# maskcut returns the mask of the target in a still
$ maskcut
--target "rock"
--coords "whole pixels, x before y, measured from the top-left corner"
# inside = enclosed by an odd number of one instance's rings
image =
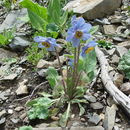
[[[118,46],[124,47],[128,49],[130,48],[130,40],[123,42],[118,44]]]
[[[111,107],[114,103],[115,105],[115,102],[111,96],[110,95],[107,99],[107,104]]]
[[[11,118],[11,121],[15,124],[17,124],[19,121],[19,119]]]
[[[42,69],[37,72],[39,76],[44,77],[46,76],[46,73],[48,69]]]
[[[15,37],[12,43],[8,45],[10,46],[12,50],[19,52],[19,51],[23,51],[26,47],[30,45],[31,43],[24,38],[20,37]]]
[[[123,82],[124,76],[122,74],[116,73],[114,77],[113,76],[113,81],[116,86],[119,87],[123,84]]]
[[[125,83],[120,86],[120,90],[126,94],[130,94],[130,82],[127,82]]]
[[[59,119],[59,117],[53,116],[51,116],[51,119],[55,121],[58,121]]]
[[[6,119],[7,118],[1,118],[0,121],[0,125],[4,123],[5,123]]]
[[[26,113],[22,113],[24,114],[20,115],[20,119],[23,119],[21,120],[25,119],[25,118],[27,114]]]
[[[112,56],[112,58],[111,63],[116,64],[120,63],[119,62],[119,58],[120,59],[116,54]]]
[[[5,76],[4,77],[2,80],[14,80],[18,75],[15,73]]]
[[[67,128],[66,126],[65,130],[103,130],[105,129],[101,126],[95,126],[91,127],[75,127]],[[42,127],[40,128],[33,128],[33,130],[63,130],[65,128],[57,127],[44,127],[46,128]]]
[[[126,25],[130,25],[130,19],[129,17],[126,21]]]
[[[115,23],[113,24],[117,23],[115,24],[120,23],[121,23],[121,20],[122,16],[114,15],[109,18],[109,19],[112,24]]]
[[[11,114],[13,114],[13,110],[12,109],[8,109],[8,113]]]
[[[113,0],[115,1],[111,0],[72,0],[74,1],[70,1],[64,8],[64,10],[67,10],[67,8],[70,12],[72,9],[74,13],[82,14],[85,18],[90,19],[100,18],[105,17],[103,16],[113,13],[119,6],[120,8],[121,2],[123,0]]]
[[[116,36],[117,37],[113,37],[113,40],[117,42],[123,42],[125,40],[123,38]]]
[[[18,112],[24,109],[24,107],[20,106],[22,107],[16,107],[14,110]]]
[[[13,58],[17,57],[17,54],[13,52],[6,50],[2,48],[0,48],[0,63],[4,64],[3,63],[5,62],[1,61],[7,58]]]
[[[103,105],[99,102],[95,102],[97,103],[91,103],[90,105],[93,109],[98,110],[99,109],[103,109]]]
[[[18,89],[16,90],[16,94],[19,95],[28,94],[28,90],[26,85],[25,84],[29,81],[27,79],[23,79],[25,80],[21,82],[20,81]]]
[[[109,50],[107,50],[107,51],[110,56],[112,56],[115,52],[115,50],[117,49],[113,48]]]
[[[113,104],[112,107],[108,107],[106,108],[105,117],[103,124],[103,125],[105,129],[106,130],[112,130],[114,126],[116,113],[116,105]]]
[[[92,103],[96,102],[96,98],[94,96],[90,95],[87,95],[87,93],[84,97],[86,100]]]
[[[93,21],[96,23],[102,25],[108,24],[109,26],[110,23],[107,18],[102,19],[104,20],[96,19]]]
[[[49,126],[49,124],[45,123],[43,123],[36,126],[38,128],[44,128]]]
[[[100,116],[98,114],[94,113],[93,116],[90,117],[88,121],[90,123],[97,125],[101,120]]]
[[[116,26],[114,25],[105,25],[103,26],[104,32],[106,35],[112,35],[116,33]]]
[[[117,126],[114,126],[114,130],[119,130],[121,129]]]
[[[8,95],[10,95],[10,89],[7,89],[7,90],[0,93],[0,99],[4,100],[3,101],[7,99],[8,99]]]
[[[37,67],[37,68],[41,69],[42,68],[48,68],[50,66],[57,68],[59,67],[59,63],[57,59],[52,62],[46,61],[42,59],[38,62]],[[60,58],[61,65],[62,64],[66,61],[64,56],[60,56],[59,58]]]
[[[1,111],[0,112],[0,119],[1,117],[6,115],[6,110],[5,109]]]
[[[4,21],[0,27],[0,31],[1,33],[4,29],[8,29],[17,26],[15,27],[19,27],[23,25],[24,24],[26,23],[23,21],[21,21],[17,18],[20,17],[25,16],[27,14],[27,10],[26,9],[22,9],[20,10],[14,10],[9,13]]]
[[[116,46],[116,50],[118,55],[121,57],[126,53],[129,51],[124,47],[118,46]]]

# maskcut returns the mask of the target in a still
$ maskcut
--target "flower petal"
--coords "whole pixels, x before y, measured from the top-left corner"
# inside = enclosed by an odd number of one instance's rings
[[[83,33],[82,41],[83,39],[84,41],[89,39],[93,36],[91,34],[87,33]]]
[[[74,38],[73,37],[72,42],[73,47],[78,47],[80,42],[80,39]]]
[[[45,48],[45,46],[43,46],[40,42],[38,45],[39,48]]]
[[[38,36],[34,38],[34,41],[39,43],[47,40],[47,38],[40,36]]]

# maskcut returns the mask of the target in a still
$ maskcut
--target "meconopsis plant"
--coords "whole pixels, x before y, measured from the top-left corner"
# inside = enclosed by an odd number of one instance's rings
[[[81,80],[84,75],[84,62],[86,62],[86,55],[92,51],[97,44],[93,39],[92,35],[90,33],[91,28],[92,30],[92,25],[88,23],[86,23],[84,19],[82,17],[76,18],[76,16],[73,16],[71,20],[71,26],[68,30],[67,33],[66,42],[67,40],[68,44],[71,44],[72,48],[72,52],[68,52],[71,54],[67,55],[66,66],[66,72],[67,77],[65,79],[62,69],[62,67],[57,49],[55,48],[60,47],[60,45],[56,43],[56,39],[48,37],[49,38],[45,37],[38,36],[34,38],[34,41],[39,43],[38,47],[41,48],[45,48],[49,51],[53,51],[57,53],[56,54],[59,64],[60,68],[60,73],[62,77],[62,83],[64,91],[64,94],[67,100],[70,101],[78,97],[78,92]]]

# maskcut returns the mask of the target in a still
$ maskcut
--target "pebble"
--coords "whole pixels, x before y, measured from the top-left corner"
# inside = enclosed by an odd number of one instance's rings
[[[98,110],[99,109],[103,109],[103,105],[99,102],[95,102],[97,103],[91,103],[90,105],[93,109]]]
[[[3,118],[1,119],[0,120],[0,125],[4,123],[5,123],[6,119],[7,118]]]
[[[84,98],[88,101],[92,103],[96,102],[96,98],[94,96],[90,95],[85,95]]]
[[[12,109],[8,109],[8,113],[11,114],[13,114],[13,110]]]
[[[0,114],[0,118],[6,114],[6,110],[5,109],[1,111]]]
[[[24,107],[16,107],[14,110],[18,112],[24,109]]]

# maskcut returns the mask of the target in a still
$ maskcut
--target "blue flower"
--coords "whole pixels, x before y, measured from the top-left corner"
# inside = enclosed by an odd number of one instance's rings
[[[74,65],[74,60],[73,59],[69,59],[68,64],[69,66],[73,67]]]
[[[48,37],[49,38],[46,37],[38,36],[34,38],[34,41],[40,44],[37,46],[40,48],[47,48],[48,51],[55,51],[55,47],[59,47],[61,46],[56,43],[56,39]]]
[[[67,33],[68,35],[66,39],[68,42],[72,42],[72,44],[74,47],[78,47],[80,42],[80,40],[84,40],[84,41],[89,39],[91,36],[91,34],[89,32],[92,27],[91,24],[85,22],[85,21],[82,17],[80,18],[76,18],[76,16],[73,16],[71,20],[72,27],[70,27]]]
[[[87,44],[85,44],[87,45],[82,48],[81,56],[83,57],[87,56],[85,55],[94,49],[94,48],[98,43],[95,42],[95,41],[91,41]]]

